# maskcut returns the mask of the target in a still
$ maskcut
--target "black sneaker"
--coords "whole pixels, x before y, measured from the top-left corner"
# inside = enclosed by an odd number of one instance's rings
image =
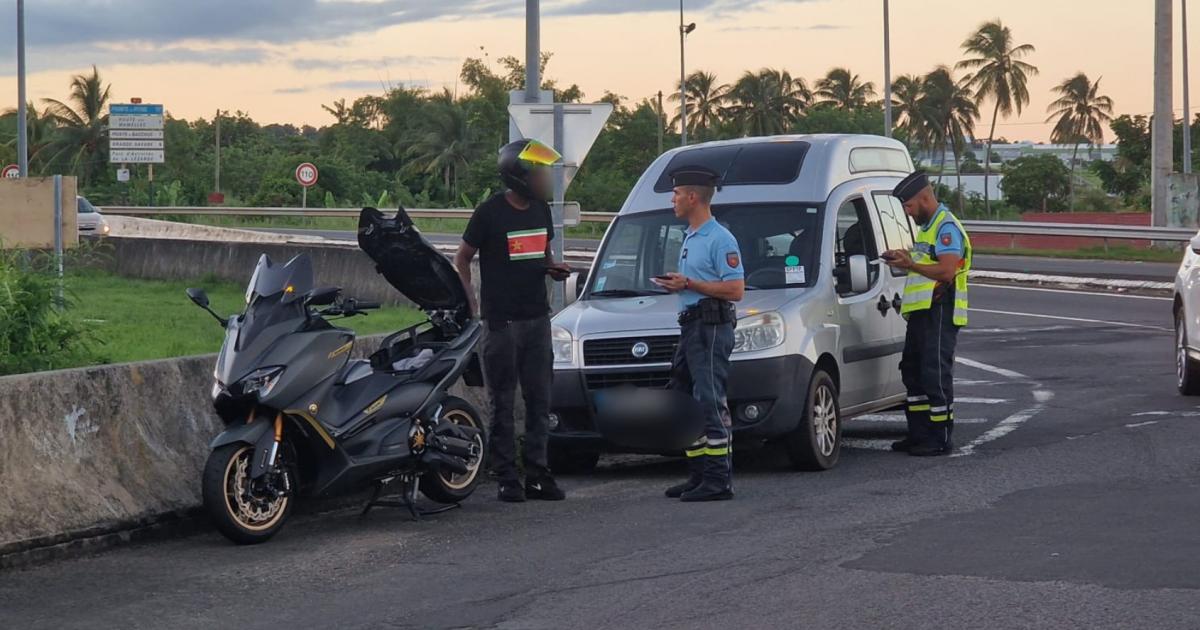
[[[501,481],[499,485],[498,496],[499,500],[503,502],[517,503],[526,501],[526,494],[520,483],[515,481]]]
[[[554,479],[549,475],[544,475],[538,478],[527,480],[525,487],[525,495],[532,500],[560,501],[566,498],[565,494],[557,485]]]
[[[897,452],[903,452],[907,453],[912,448],[913,444],[908,438],[905,438],[891,443],[891,450]]]
[[[912,446],[908,451],[909,456],[924,457],[934,457],[950,455],[953,450],[953,446],[949,444],[943,445],[928,445],[922,444]]]

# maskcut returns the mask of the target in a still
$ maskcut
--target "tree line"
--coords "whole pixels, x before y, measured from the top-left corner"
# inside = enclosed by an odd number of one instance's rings
[[[320,127],[260,123],[243,111],[220,112],[220,185],[228,205],[299,206],[300,190],[292,175],[297,164],[308,160],[321,168],[320,182],[308,194],[312,206],[407,205],[422,207],[472,206],[497,186],[493,156],[508,137],[508,92],[524,89],[525,69],[521,60],[510,56],[493,59],[485,52],[462,63],[459,89],[432,90],[403,86],[322,106],[333,122]],[[107,132],[110,89],[96,69],[72,78],[68,98],[28,105],[30,165],[35,174],[77,174],[82,189],[96,204],[202,205],[215,186],[216,118],[188,120],[167,116],[164,129],[167,163],[156,167],[153,194],[143,166],[130,184],[119,183],[108,160]],[[980,169],[969,145],[981,122],[988,126],[982,170],[989,177],[994,165],[991,149],[998,121],[1022,113],[1030,101],[1028,82],[1039,70],[1028,61],[1035,47],[1017,42],[1009,28],[996,21],[985,23],[962,42],[963,60],[919,74],[899,76],[891,85],[896,135],[915,153],[940,154],[940,167],[952,156],[956,173]],[[778,68],[751,69],[727,84],[708,71],[695,71],[684,80],[689,142],[790,133],[880,133],[883,129],[883,105],[877,85],[840,66],[811,82]],[[614,112],[567,195],[590,210],[616,210],[641,172],[662,150],[678,145],[682,106],[678,92],[635,100],[607,91],[598,100],[614,104]],[[1082,146],[1101,143],[1110,122],[1123,148],[1117,164],[1092,167],[1109,191],[1136,202],[1148,176],[1136,154],[1126,155],[1125,142],[1136,135],[1137,117],[1112,119],[1113,101],[1101,92],[1100,81],[1080,72],[1056,85],[1047,120],[1053,124],[1051,142]],[[15,111],[0,117],[0,160],[15,161]],[[547,78],[541,86],[561,102],[583,102],[582,89]],[[1071,174],[1066,193],[1055,192],[1055,205],[1071,205],[1076,177]],[[541,59],[543,78],[552,56],[547,52]]]

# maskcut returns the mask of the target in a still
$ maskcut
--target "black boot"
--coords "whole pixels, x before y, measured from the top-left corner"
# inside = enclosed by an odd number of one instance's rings
[[[699,459],[703,459],[703,468],[702,483],[691,490],[684,492],[680,497],[681,502],[700,502],[729,500],[733,498],[730,459],[730,455],[713,456],[709,455]]]
[[[891,443],[891,450],[897,452],[907,452],[912,448],[913,442],[907,437],[905,438]]]
[[[700,486],[703,480],[703,456],[687,457],[688,471],[689,476],[687,480],[669,487],[665,492],[666,497],[671,498],[680,498],[681,495]]]

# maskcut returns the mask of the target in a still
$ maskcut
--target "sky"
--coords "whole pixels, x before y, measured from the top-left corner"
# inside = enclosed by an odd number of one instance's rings
[[[31,100],[66,97],[70,76],[98,66],[117,103],[138,96],[148,103],[163,103],[176,118],[209,118],[218,109],[246,111],[258,121],[322,126],[334,122],[320,105],[404,85],[463,90],[456,78],[465,57],[524,56],[524,1],[515,0],[65,0],[33,0],[26,3],[28,90]],[[1053,86],[1079,71],[1102,78],[1101,91],[1114,98],[1117,113],[1149,113],[1152,108],[1153,0],[892,0],[892,74],[921,73],[962,59],[960,44],[982,22],[998,18],[1011,28],[1017,41],[1038,48],[1028,59],[1042,71],[1030,82],[1031,101],[1022,116],[999,121],[996,136],[1046,142],[1050,128],[1044,121]],[[729,84],[747,69],[781,68],[812,83],[833,66],[845,66],[880,89],[883,79],[882,0],[684,0],[686,21],[698,23],[685,49],[688,72],[703,68]],[[554,54],[547,73],[562,84],[578,83],[588,99],[598,99],[607,89],[633,101],[677,88],[679,76],[678,3],[672,0],[542,0],[541,47]],[[8,0],[0,19],[0,107],[7,109],[17,104],[15,1]],[[1179,16],[1176,2],[1175,111],[1182,116]],[[1200,34],[1200,6],[1189,15],[1189,31]],[[992,108],[986,105],[977,135],[986,136]],[[1192,84],[1200,74],[1200,61],[1190,67]]]

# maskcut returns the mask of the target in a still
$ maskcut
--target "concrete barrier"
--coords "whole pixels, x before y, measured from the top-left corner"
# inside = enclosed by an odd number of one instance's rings
[[[4,559],[90,536],[95,536],[193,512],[200,506],[200,477],[208,452],[207,444],[223,427],[212,411],[209,396],[215,355],[2,377],[0,381],[0,567],[10,563]],[[484,390],[458,384],[453,392],[471,402],[486,417],[489,412]],[[364,356],[378,347],[381,336],[360,339],[355,355]]]
[[[241,229],[201,225],[115,215],[105,216],[111,228],[110,236],[127,237],[189,240],[202,241],[272,243],[324,243],[328,240],[320,236],[292,235]]]

